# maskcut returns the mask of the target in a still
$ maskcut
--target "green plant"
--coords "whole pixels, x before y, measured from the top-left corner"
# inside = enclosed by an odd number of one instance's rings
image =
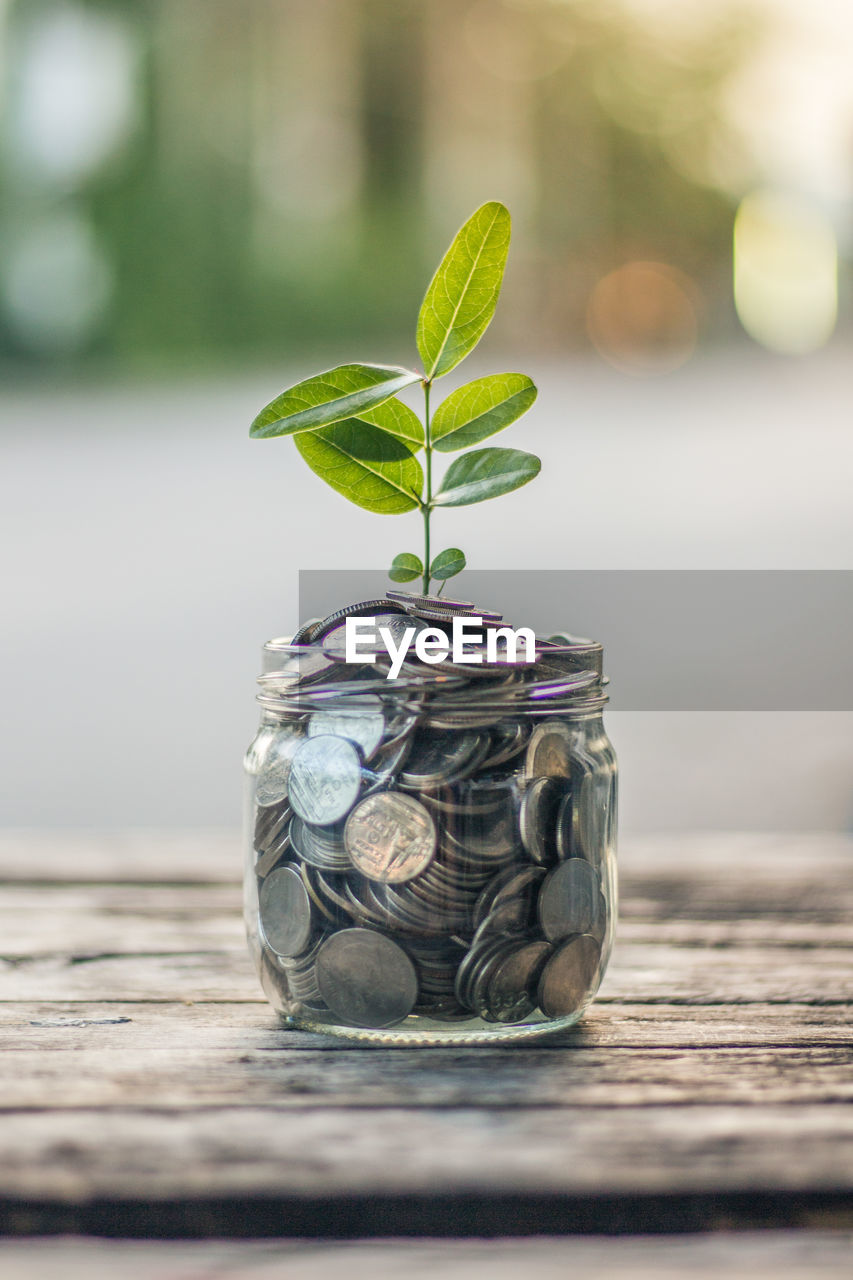
[[[520,417],[536,399],[536,387],[526,374],[508,373],[483,376],[453,391],[430,415],[433,382],[451,371],[473,350],[493,317],[502,282],[510,238],[510,215],[504,205],[491,201],[477,210],[460,228],[427,289],[418,317],[416,339],[424,374],[395,366],[350,363],[311,377],[281,393],[256,416],[249,433],[254,439],[293,435],[297,449],[313,471],[348,500],[374,513],[397,514],[420,508],[424,523],[424,557],[405,552],[395,556],[388,574],[396,583],[420,579],[427,593],[433,578],[443,583],[465,568],[465,556],[457,547],[444,550],[431,559],[430,520],[434,508],[469,505],[513,491],[537,475],[542,464],[535,455],[517,450],[490,447],[464,452],[451,463],[437,491],[433,493],[433,452],[455,452],[488,438]],[[424,421],[398,398],[399,391],[420,382],[424,398]],[[423,468],[416,455],[423,450]]]

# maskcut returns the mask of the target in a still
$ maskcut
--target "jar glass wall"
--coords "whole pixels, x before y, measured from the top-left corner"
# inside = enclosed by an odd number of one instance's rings
[[[287,1025],[374,1043],[405,1045],[528,1039],[570,1026],[580,1018],[600,985],[611,950],[616,912],[616,761],[604,728],[600,646],[563,635],[538,641],[533,663],[502,653],[474,670],[449,661],[427,665],[408,658],[396,679],[387,679],[387,660],[346,663],[335,614],[289,640],[265,646],[260,729],[245,758],[245,915],[250,948],[265,994]]]

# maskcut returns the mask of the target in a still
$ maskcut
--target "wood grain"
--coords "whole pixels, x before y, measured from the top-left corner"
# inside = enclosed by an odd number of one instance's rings
[[[75,1239],[6,1241],[0,1244],[0,1271],[6,1280],[40,1280],[61,1275],[62,1280],[89,1280],[100,1275],[133,1280],[194,1280],[215,1276],[219,1280],[325,1280],[341,1274],[352,1280],[432,1280],[439,1274],[447,1280],[562,1280],[574,1275],[595,1280],[751,1280],[848,1280],[853,1236],[845,1232],[764,1232],[690,1236],[597,1239],[583,1236],[546,1239],[366,1241],[184,1242],[165,1243]]]
[[[697,836],[637,844],[625,852],[619,941],[599,999],[578,1029],[538,1046],[408,1050],[366,1049],[281,1028],[262,997],[244,948],[237,877],[239,846],[229,834],[98,836],[6,833],[0,844],[0,1141],[0,1231],[71,1230],[193,1235],[505,1232],[508,1223],[525,1232],[703,1229],[729,1224],[837,1225],[853,1223],[853,843],[838,836],[789,837]],[[774,1268],[779,1276],[804,1262],[798,1246]],[[547,1254],[542,1271],[568,1265],[567,1255]],[[666,1262],[649,1254],[649,1269],[664,1275]],[[255,1259],[262,1275],[270,1259],[261,1252]]]

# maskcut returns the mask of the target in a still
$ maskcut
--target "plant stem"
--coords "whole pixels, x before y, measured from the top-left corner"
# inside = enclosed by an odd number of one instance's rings
[[[425,409],[424,417],[425,439],[425,470],[426,488],[425,501],[422,506],[424,521],[423,593],[428,595],[430,584],[430,523],[432,496],[432,475],[431,471],[432,451],[430,428],[430,381],[426,378],[423,382]]]

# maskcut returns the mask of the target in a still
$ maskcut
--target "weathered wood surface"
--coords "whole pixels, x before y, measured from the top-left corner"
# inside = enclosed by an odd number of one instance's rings
[[[313,1241],[166,1243],[67,1239],[0,1242],[0,1270],[5,1280],[89,1280],[100,1275],[132,1280],[208,1280],[325,1280],[343,1274],[350,1280],[443,1280],[563,1280],[576,1275],[588,1280],[795,1280],[849,1280],[853,1235],[845,1232],[778,1232],[765,1231],[692,1236],[599,1239],[581,1236],[546,1239],[367,1241],[323,1242]]]
[[[628,849],[623,860],[621,934],[599,1001],[575,1031],[540,1046],[376,1051],[280,1029],[263,1000],[246,957],[241,925],[237,841],[227,836],[64,837],[10,832],[0,839],[0,1225],[5,1231],[102,1230],[141,1234],[234,1234],[359,1233],[647,1230],[753,1223],[839,1226],[853,1222],[853,843],[838,836],[669,838]]]

